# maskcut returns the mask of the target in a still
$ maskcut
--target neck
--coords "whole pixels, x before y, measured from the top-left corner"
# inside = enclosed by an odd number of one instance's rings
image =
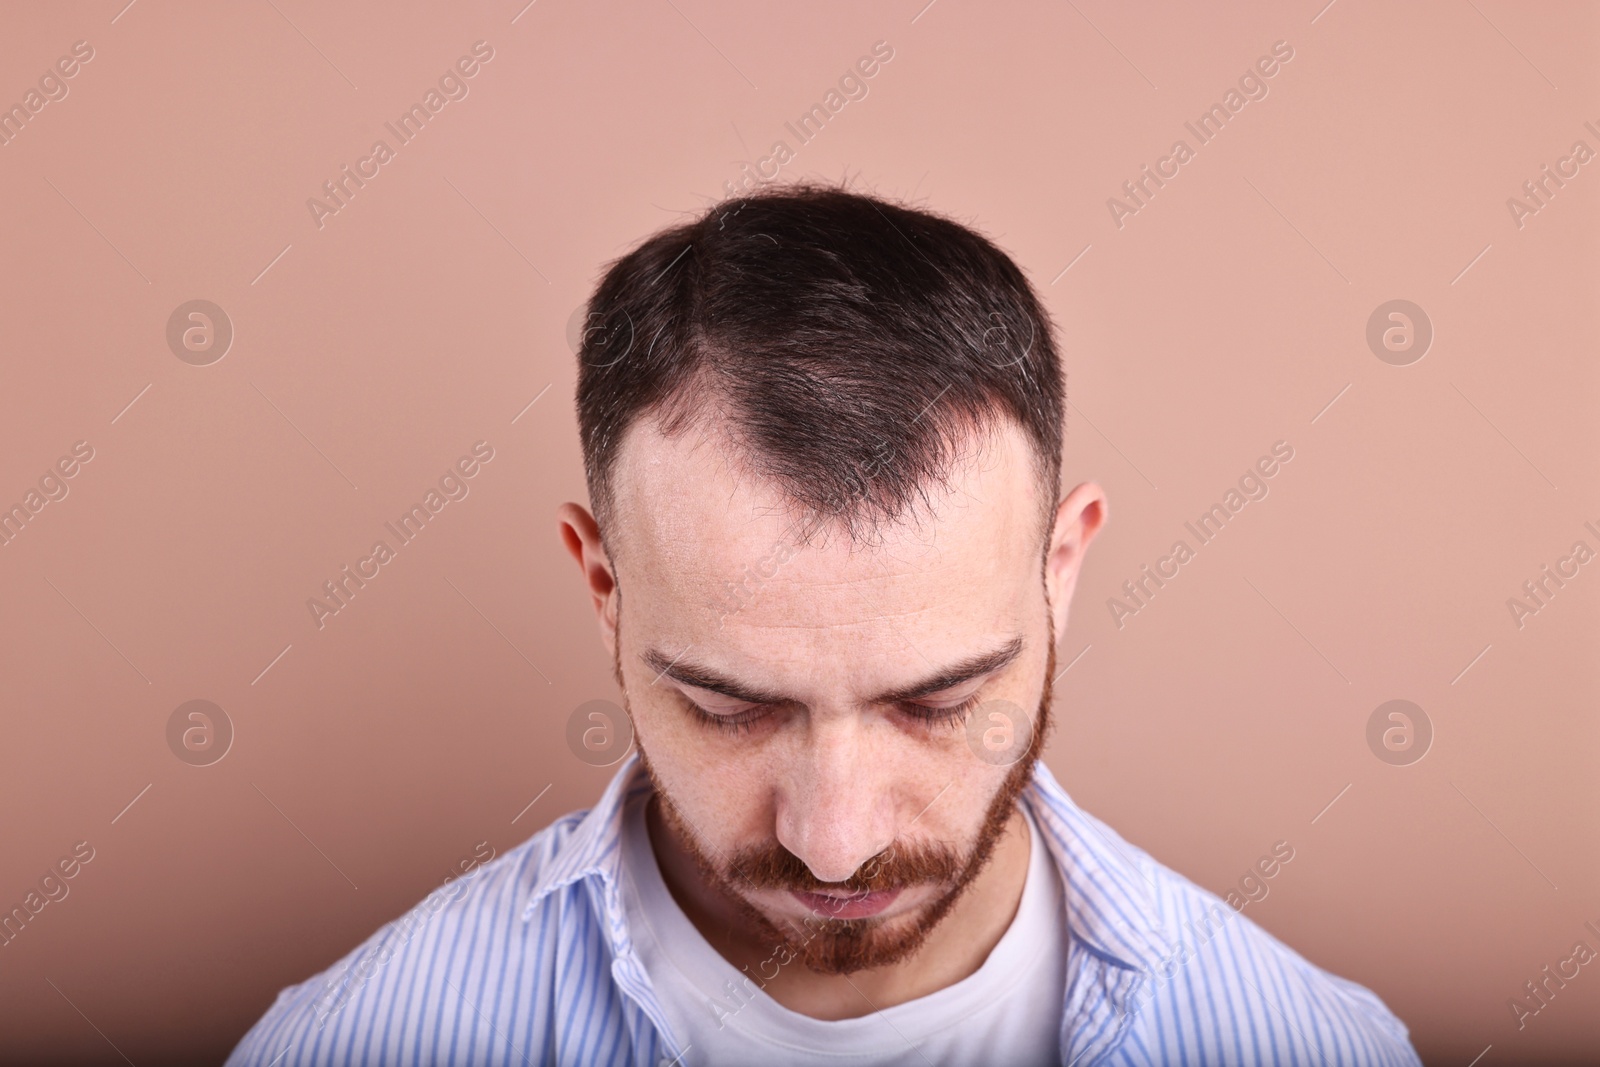
[[[915,953],[897,964],[843,975],[818,974],[797,963],[780,968],[770,980],[759,966],[773,956],[774,947],[748,925],[743,915],[702,877],[691,856],[660,816],[654,795],[645,810],[650,839],[665,882],[675,901],[699,932],[734,968],[745,970],[775,1001],[792,1011],[818,1019],[835,1020],[854,1018],[923,997],[969,977],[980,968],[1015,917],[1027,876],[1031,847],[1027,823],[1020,810],[1014,809],[988,863]]]

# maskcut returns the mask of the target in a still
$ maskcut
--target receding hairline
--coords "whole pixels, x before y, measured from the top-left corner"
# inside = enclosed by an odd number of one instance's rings
[[[1060,494],[1060,462],[1043,456],[1019,420],[999,407],[976,419],[942,415],[937,427],[947,448],[942,465],[920,484],[916,495],[900,508],[864,507],[822,513],[809,508],[785,487],[785,480],[762,469],[759,452],[741,440],[734,423],[726,418],[726,401],[713,392],[695,403],[691,387],[676,392],[631,420],[613,454],[612,473],[627,466],[652,430],[670,442],[700,434],[696,448],[707,448],[732,469],[736,477],[772,490],[790,523],[786,528],[802,546],[840,536],[853,546],[865,548],[880,540],[889,527],[938,520],[937,500],[953,493],[952,479],[991,458],[1004,463],[1000,439],[1009,429],[1028,455],[1032,484],[1039,495],[1037,529],[1046,550]],[[591,500],[603,545],[614,566],[617,561],[620,538],[614,532],[629,525],[620,513],[618,489],[628,481],[612,477],[605,481],[607,498]]]

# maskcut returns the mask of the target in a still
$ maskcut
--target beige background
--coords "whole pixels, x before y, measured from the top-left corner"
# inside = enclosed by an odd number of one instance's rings
[[[1600,551],[1596,434],[1596,161],[1518,228],[1505,202],[1581,139],[1600,151],[1596,8],[1576,3],[1228,3],[1199,11],[1111,2],[743,5],[708,2],[356,4],[97,2],[7,7],[0,39],[0,102],[18,101],[80,39],[95,55],[0,153],[6,221],[0,378],[0,504],[10,507],[80,439],[95,456],[0,554],[2,709],[0,907],[11,908],[80,840],[96,854],[0,955],[0,1060],[215,1063],[286,985],[310,977],[420,898],[483,840],[502,853],[564,812],[593,803],[609,776],[568,753],[564,726],[579,703],[616,696],[583,589],[553,530],[554,506],[584,496],[566,328],[607,259],[712,200],[781,137],[796,154],[780,177],[841,178],[975,222],[1018,259],[1059,319],[1072,403],[1065,477],[1107,486],[1113,518],[1092,552],[1060,660],[1060,730],[1046,758],[1077,800],[1177,870],[1222,893],[1279,839],[1297,852],[1248,914],[1316,963],[1372,987],[1406,1021],[1429,1064],[1576,1062],[1600,1046],[1600,964],[1589,966],[1519,1032],[1506,1001],[1600,922],[1595,709],[1600,563],[1590,563],[1519,629],[1505,602],[1580,539]],[[305,604],[479,439],[496,450],[469,489],[319,631]],[[1105,603],[1280,439],[1296,452],[1257,500],[1119,630]],[[1255,100],[1119,230],[1105,203],[1243,75],[1279,39],[1295,50]],[[495,57],[321,229],[305,205],[480,39]],[[237,734],[220,763],[190,767],[167,747],[167,720],[192,698],[220,704]],[[1420,304],[1436,334],[1420,362],[1391,367],[1365,344],[1368,315],[1392,298]],[[1415,701],[1435,730],[1426,759],[1392,767],[1367,748],[1367,717],[1391,698]],[[236,333],[220,362],[192,367],[167,348],[167,317],[192,298],[220,304]],[[808,145],[785,130],[881,39],[895,55]]]

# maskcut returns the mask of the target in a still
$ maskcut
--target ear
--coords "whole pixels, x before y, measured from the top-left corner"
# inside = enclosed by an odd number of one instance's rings
[[[596,612],[602,639],[609,654],[614,656],[616,651],[617,607],[617,585],[613,569],[602,542],[598,525],[589,511],[580,505],[568,501],[557,509],[558,530],[564,544],[579,566]]]
[[[1052,641],[1058,643],[1065,633],[1071,600],[1081,569],[1084,553],[1108,517],[1108,505],[1104,491],[1097,483],[1079,484],[1057,507],[1045,560],[1045,578],[1052,610]]]

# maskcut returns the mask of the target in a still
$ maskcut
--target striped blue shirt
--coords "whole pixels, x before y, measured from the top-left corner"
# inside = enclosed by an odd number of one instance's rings
[[[630,937],[621,893],[621,839],[625,801],[652,786],[634,754],[628,756],[594,809],[568,814],[511,851],[433,893],[324,973],[283,991],[228,1058],[228,1067],[307,1067],[311,1065],[614,1065],[618,1067],[693,1067],[716,1062],[715,1049],[684,1048],[672,1032]],[[1315,967],[1216,896],[1156,862],[1077,807],[1041,760],[1022,799],[1039,826],[1063,882],[1068,938],[1067,973],[1060,1022],[1060,1060],[1070,1066],[1159,1064],[1420,1065],[1404,1026],[1372,991]]]

